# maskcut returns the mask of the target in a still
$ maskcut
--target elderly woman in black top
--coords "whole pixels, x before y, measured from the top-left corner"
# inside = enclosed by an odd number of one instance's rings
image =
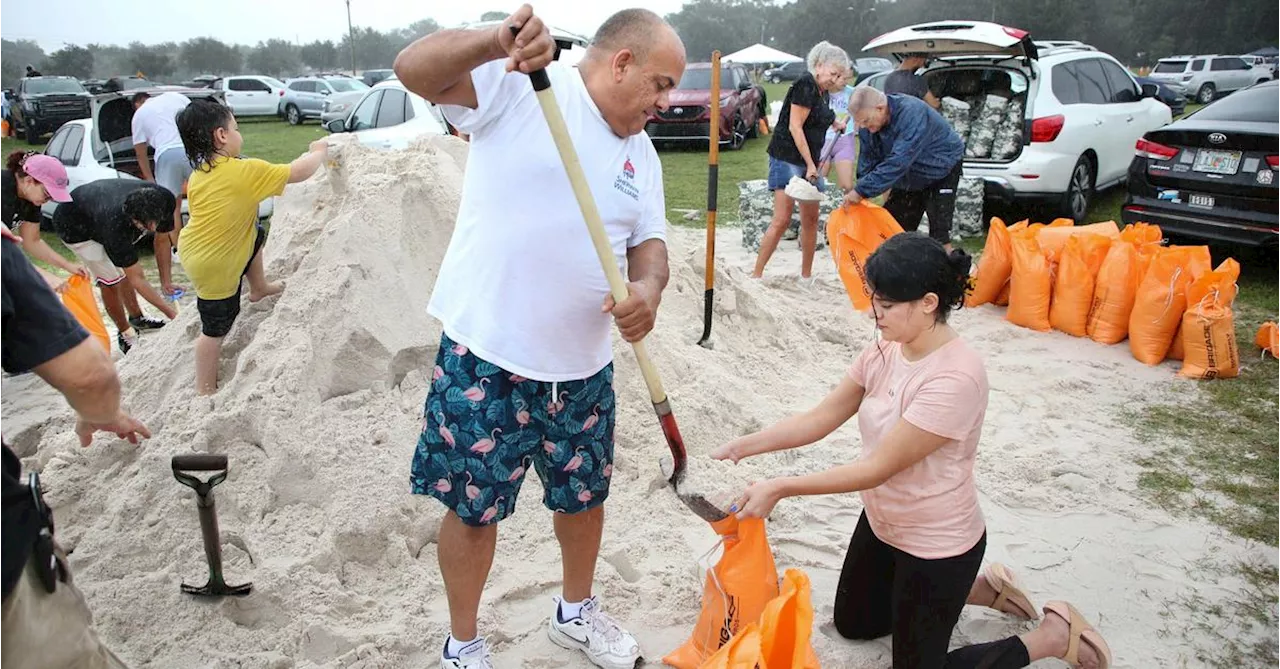
[[[810,181],[821,191],[825,185],[819,173],[820,153],[828,127],[835,125],[843,132],[843,125],[837,123],[829,104],[830,91],[841,84],[842,76],[850,66],[848,55],[843,49],[824,41],[812,47],[807,58],[808,73],[799,78],[788,90],[768,149],[769,159],[768,188],[774,192],[774,209],[771,223],[761,242],[758,258],[752,276],[757,279],[761,276],[783,233],[789,225],[796,201],[783,191],[792,177],[800,177]],[[802,278],[810,278],[816,242],[819,203],[801,201],[799,205],[801,218]]]

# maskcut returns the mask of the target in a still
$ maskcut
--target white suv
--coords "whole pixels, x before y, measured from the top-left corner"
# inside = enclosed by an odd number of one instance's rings
[[[1202,55],[1198,56],[1175,56],[1159,60],[1149,77],[1202,104],[1207,104],[1220,95],[1240,90],[1272,78],[1270,68],[1238,56]]]
[[[921,52],[933,54],[934,61],[922,72],[935,96],[981,105],[991,94],[1005,98],[1013,108],[1023,108],[1021,119],[1009,119],[1016,139],[1001,155],[981,158],[965,156],[964,176],[984,180],[986,198],[1020,203],[1045,202],[1073,220],[1083,220],[1095,192],[1125,182],[1136,142],[1146,133],[1171,122],[1171,110],[1156,97],[1158,90],[1153,84],[1142,88],[1116,59],[1079,42],[1033,42],[1026,31],[979,21],[944,21],[905,27],[873,39],[863,50],[887,56]],[[878,73],[862,83],[882,90],[888,73]]]

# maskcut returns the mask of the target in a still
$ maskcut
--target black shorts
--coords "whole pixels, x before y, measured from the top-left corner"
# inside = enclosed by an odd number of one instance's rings
[[[922,214],[927,213],[929,221],[929,236],[942,244],[949,244],[956,199],[956,190],[963,171],[963,159],[956,164],[951,172],[941,179],[920,190],[906,190],[893,188],[884,206],[894,217],[905,231],[916,231],[921,221]]]
[[[206,300],[202,298],[197,298],[197,309],[201,319],[202,334],[209,337],[220,338],[228,334],[240,311],[241,286],[238,282],[235,294],[226,298],[215,300]],[[253,251],[248,262],[242,271],[241,278],[245,275],[265,242],[265,231],[259,223],[256,229],[256,236]]]

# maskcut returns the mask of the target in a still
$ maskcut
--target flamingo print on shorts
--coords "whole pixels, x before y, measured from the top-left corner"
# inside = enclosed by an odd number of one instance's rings
[[[466,524],[477,526],[499,522],[512,513],[530,467],[536,468],[543,485],[543,504],[550,510],[573,514],[601,503],[607,498],[612,471],[615,404],[612,363],[587,379],[552,382],[536,381],[477,357],[467,346],[442,335],[421,417],[423,422],[412,462],[410,479],[412,492],[437,498]]]

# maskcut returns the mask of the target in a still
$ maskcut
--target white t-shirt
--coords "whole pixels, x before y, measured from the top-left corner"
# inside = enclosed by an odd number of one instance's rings
[[[427,311],[442,322],[445,333],[479,357],[526,378],[543,381],[567,381],[588,378],[611,362],[613,317],[600,311],[609,287],[563,165],[527,74],[505,72],[505,60],[495,60],[471,72],[478,101],[477,109],[442,104],[443,115],[460,131],[471,136],[458,218]],[[626,250],[652,239],[665,239],[667,226],[660,160],[646,133],[620,139],[608,127],[577,70],[554,61],[546,70],[620,268],[626,277]]]
[[[134,114],[132,120],[132,139],[134,144],[148,144],[155,149],[157,155],[166,149],[183,146],[176,124],[176,115],[190,104],[190,99],[181,93],[169,92],[148,99]]]

